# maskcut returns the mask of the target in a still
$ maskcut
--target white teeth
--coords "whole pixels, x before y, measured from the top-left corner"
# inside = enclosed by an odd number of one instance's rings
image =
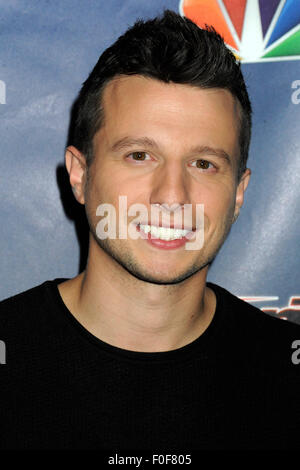
[[[178,239],[183,237],[189,232],[188,230],[176,229],[161,227],[152,226],[148,225],[144,225],[140,224],[140,229],[144,231],[146,234],[150,232],[150,234],[157,238],[168,241],[171,240]]]

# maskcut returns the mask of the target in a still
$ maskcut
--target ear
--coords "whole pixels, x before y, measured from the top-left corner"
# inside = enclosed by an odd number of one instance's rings
[[[79,203],[84,204],[85,202],[84,197],[84,193],[86,177],[86,170],[87,170],[85,157],[76,147],[72,146],[68,146],[66,150],[65,157],[65,161],[67,170],[69,174],[69,180],[73,190],[74,196]]]
[[[244,201],[244,194],[249,182],[251,174],[251,171],[248,167],[243,174],[239,182],[236,193],[236,198],[234,216],[233,221],[234,223],[237,218]]]

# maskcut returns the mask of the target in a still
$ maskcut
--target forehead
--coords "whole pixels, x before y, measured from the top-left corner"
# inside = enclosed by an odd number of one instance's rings
[[[204,89],[184,84],[166,83],[150,78],[137,75],[133,76],[123,76],[112,79],[107,85],[103,93],[102,104],[104,111],[104,124],[99,131],[107,143],[111,143],[116,139],[128,135],[135,137],[146,136],[167,144],[176,143],[177,147],[182,147],[190,143],[197,144],[213,145],[224,148],[232,154],[237,148],[240,119],[239,103],[228,90],[216,88]]]

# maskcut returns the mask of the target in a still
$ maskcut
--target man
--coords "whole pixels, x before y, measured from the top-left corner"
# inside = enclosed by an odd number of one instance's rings
[[[130,449],[164,450],[249,449],[294,448],[298,440],[300,415],[299,394],[299,367],[292,360],[292,343],[300,338],[300,326],[268,316],[215,284],[206,282],[208,269],[238,216],[250,176],[246,166],[251,129],[251,107],[239,64],[213,29],[201,30],[191,21],[167,10],[162,17],[144,22],[140,20],[104,52],[83,87],[74,106],[69,144],[66,150],[66,166],[75,197],[85,207],[90,229],[89,255],[85,271],[71,280],[55,279],[1,303],[1,338],[7,346],[7,358],[1,386],[1,448],[36,449],[100,449],[116,451]],[[182,220],[185,207],[191,208],[188,225],[178,225],[179,214]],[[129,212],[135,203],[147,210]],[[161,218],[167,214],[171,220],[168,228]],[[125,215],[119,204],[127,200]]]

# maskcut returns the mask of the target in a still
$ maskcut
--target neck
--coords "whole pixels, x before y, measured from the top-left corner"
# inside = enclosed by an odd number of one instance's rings
[[[193,341],[205,331],[213,317],[216,304],[215,295],[206,285],[207,267],[180,283],[171,285],[159,285],[143,281],[130,274],[101,249],[96,256],[89,256],[86,270],[75,278],[60,284],[59,290],[65,304],[78,321],[90,332],[103,341],[123,349],[148,352],[161,351],[166,351],[179,348]]]

